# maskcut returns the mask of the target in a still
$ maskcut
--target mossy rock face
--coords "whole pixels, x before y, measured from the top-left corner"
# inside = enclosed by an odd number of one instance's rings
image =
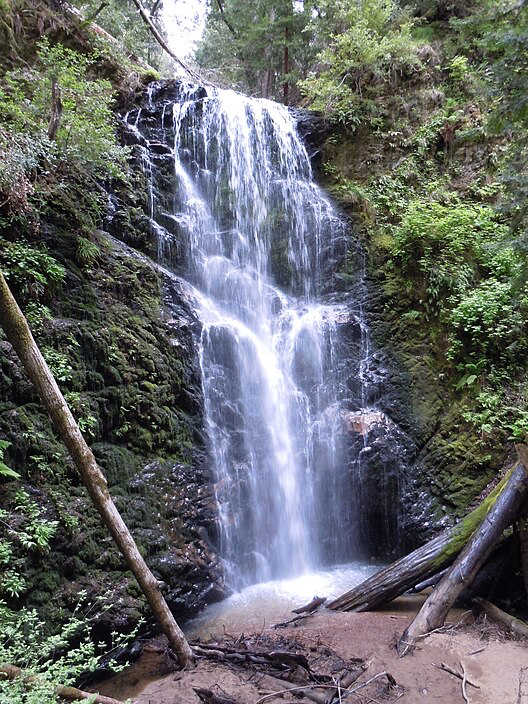
[[[41,320],[34,333],[40,348],[54,351],[50,365],[108,481],[110,490],[149,565],[163,581],[170,602],[180,620],[191,616],[206,602],[225,594],[212,542],[216,532],[214,496],[204,450],[202,389],[193,335],[196,322],[172,278],[162,276],[148,258],[100,232],[93,235],[100,252],[90,267],[78,263],[75,222],[67,229],[62,213],[50,212],[37,237],[66,269],[66,282],[44,297],[52,318]],[[15,554],[27,585],[18,598],[0,595],[15,606],[35,606],[50,626],[59,623],[67,611],[75,608],[75,596],[84,589],[90,602],[106,594],[115,606],[94,623],[94,638],[106,639],[111,629],[130,630],[147,611],[139,590],[88,497],[87,492],[7,341],[0,336],[0,437],[12,442],[5,456],[6,463],[20,474],[22,486],[38,504],[42,517],[60,523],[47,552],[26,551],[15,545]],[[0,507],[11,511],[19,482],[11,482],[0,495]],[[134,244],[145,242],[143,229],[133,230],[136,218],[129,218],[125,240]],[[20,233],[6,230],[1,235],[14,241]],[[14,290],[24,308],[30,301]],[[24,233],[30,243],[35,235]]]

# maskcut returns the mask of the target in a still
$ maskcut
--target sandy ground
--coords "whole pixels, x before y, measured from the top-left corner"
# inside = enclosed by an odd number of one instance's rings
[[[380,680],[345,700],[366,704],[397,701],[403,704],[465,704],[460,680],[432,665],[444,663],[460,671],[463,662],[468,676],[479,688],[467,686],[469,704],[528,704],[528,643],[511,641],[489,623],[463,624],[446,632],[435,633],[423,640],[412,655],[399,660],[394,645],[397,637],[411,621],[418,603],[414,600],[400,599],[386,611],[358,614],[323,611],[303,621],[297,627],[278,630],[267,628],[258,630],[264,637],[293,638],[305,647],[308,656],[330,649],[346,661],[352,658],[362,658],[370,663],[358,684],[383,671],[390,672],[400,687],[392,691]],[[164,653],[149,651],[148,646],[138,662],[99,688],[101,693],[123,700],[130,697],[135,704],[198,704],[199,700],[192,687],[204,687],[212,690],[219,696],[230,697],[240,704],[256,704],[262,696],[274,690],[269,681],[250,671],[207,661],[200,661],[195,669],[185,672],[174,672]],[[460,623],[462,612],[453,611],[448,619],[454,623]],[[283,699],[273,698],[265,701],[303,701],[286,694]],[[237,636],[240,630],[229,634]]]

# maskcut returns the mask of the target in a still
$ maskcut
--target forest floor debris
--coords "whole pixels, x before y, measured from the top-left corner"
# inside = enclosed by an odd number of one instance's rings
[[[362,613],[318,612],[301,624],[281,629],[280,634],[270,626],[250,634],[239,627],[236,631],[227,623],[228,636],[220,630],[210,642],[200,644],[200,648],[214,655],[200,657],[194,670],[176,671],[167,656],[162,638],[150,645],[136,663],[98,688],[102,693],[124,700],[129,697],[137,704],[197,704],[201,701],[212,702],[230,701],[240,704],[313,701],[322,704],[335,700],[336,690],[343,701],[359,704],[385,704],[398,701],[402,704],[466,704],[528,704],[526,665],[528,658],[528,642],[513,640],[482,616],[469,624],[460,611],[450,612],[449,619],[454,625],[422,639],[411,656],[399,660],[395,646],[398,637],[411,621],[416,610],[416,597],[398,599],[383,611]]]

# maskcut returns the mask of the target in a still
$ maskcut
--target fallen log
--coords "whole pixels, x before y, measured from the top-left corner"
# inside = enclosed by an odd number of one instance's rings
[[[56,687],[55,692],[57,696],[64,700],[72,702],[86,700],[90,700],[95,704],[122,704],[122,702],[113,698],[80,690],[74,687],[61,685]],[[8,664],[0,665],[0,678],[11,680],[21,678],[25,684],[30,685],[37,682],[39,678],[38,675],[27,674],[20,668],[16,666]]]
[[[457,598],[472,581],[490,554],[494,545],[506,527],[515,521],[520,509],[528,494],[528,473],[520,462],[514,469],[500,495],[453,565],[444,576],[438,585],[430,595],[410,625],[403,633],[398,643],[398,652],[401,658],[414,649],[417,638],[443,626],[448,613]]]
[[[476,597],[473,601],[474,610],[478,614],[484,614],[508,631],[523,638],[528,638],[528,624],[500,609],[485,599]]]
[[[371,610],[390,601],[399,596],[419,582],[425,580],[451,565],[475,531],[481,524],[501,494],[513,471],[513,467],[480,504],[470,513],[453,527],[448,529],[435,538],[406,556],[399,559],[328,604],[329,609],[361,612]]]

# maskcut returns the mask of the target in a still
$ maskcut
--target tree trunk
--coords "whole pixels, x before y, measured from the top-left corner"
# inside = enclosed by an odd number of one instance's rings
[[[78,689],[74,687],[60,685],[54,690],[57,696],[67,701],[73,701],[86,700],[95,697],[93,700],[94,704],[123,704],[118,700],[101,695],[87,692]],[[8,664],[4,664],[0,666],[0,678],[11,680],[22,678],[24,683],[29,686],[33,683],[38,681],[38,675],[26,675],[23,670],[13,665]]]
[[[287,106],[289,102],[289,82],[287,76],[289,72],[289,29],[287,26],[285,29],[285,40],[283,62],[283,71],[285,78],[283,86],[283,103]]]
[[[518,463],[500,495],[487,515],[449,571],[444,576],[438,585],[430,595],[411,624],[403,633],[398,644],[398,652],[401,657],[412,651],[418,638],[444,625],[448,613],[459,595],[473,580],[481,567],[489,556],[496,542],[506,527],[514,522],[528,493],[528,475],[523,465]]]
[[[24,315],[13,297],[4,277],[0,271],[0,323],[56,427],[59,435],[66,446],[87,488],[92,501],[135,577],[182,667],[193,661],[194,657],[190,647],[167,605],[155,577],[150,571],[138,550],[134,540],[113,502],[109,493],[106,480],[83,436],[58,386],[33,338]]]
[[[483,598],[473,598],[474,610],[478,613],[482,613],[503,627],[507,631],[524,638],[528,638],[528,624],[510,615]]]
[[[52,142],[55,138],[60,124],[62,113],[62,106],[60,90],[56,76],[53,76],[51,80],[51,114],[48,126],[48,137]]]
[[[357,611],[369,611],[399,596],[422,580],[426,580],[451,564],[491,509],[507,482],[513,470],[507,474],[479,506],[453,527],[449,529],[408,555],[396,561],[330,603],[327,608],[334,610]]]

